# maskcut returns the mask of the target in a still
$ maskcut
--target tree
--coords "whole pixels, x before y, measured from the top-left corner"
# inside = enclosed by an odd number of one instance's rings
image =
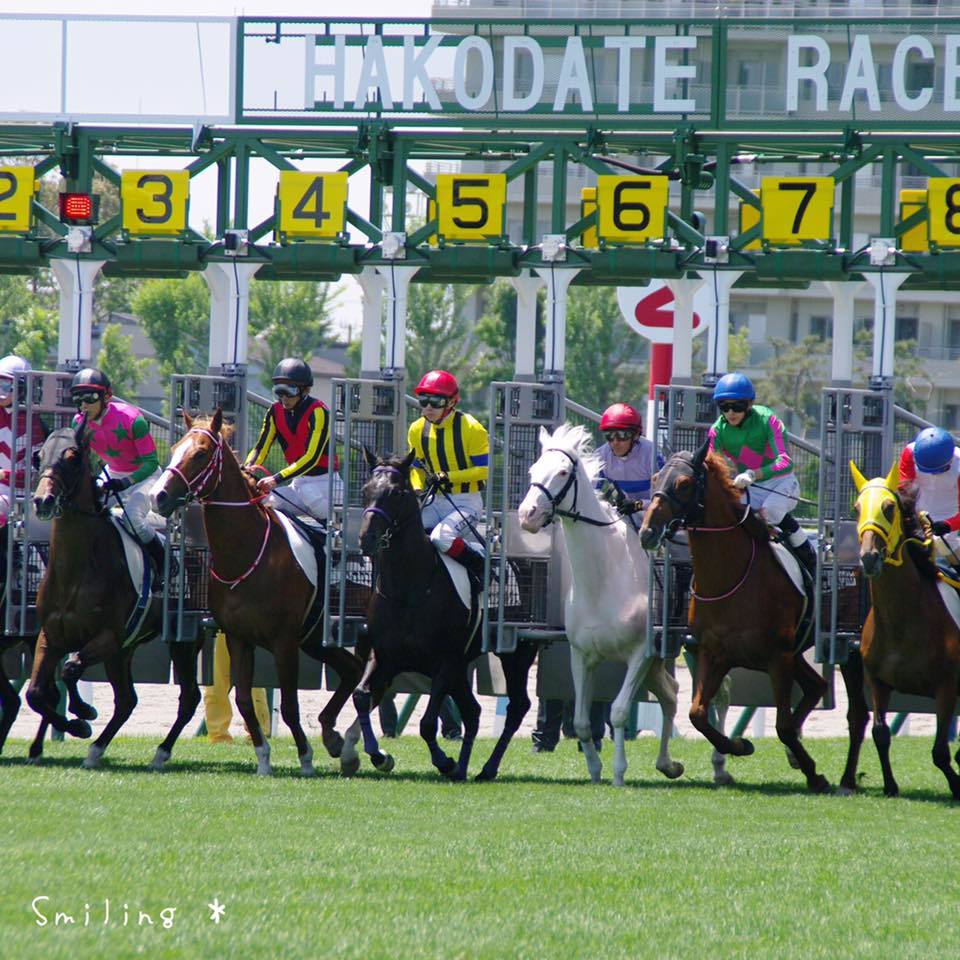
[[[166,377],[176,373],[201,373],[208,367],[209,345],[209,293],[205,280],[197,273],[191,273],[186,279],[150,280],[143,283],[131,302],[132,309],[140,318],[146,332],[154,346],[161,373]]]
[[[122,334],[119,324],[107,324],[102,335],[100,351],[97,362],[100,368],[108,371],[113,390],[118,396],[129,397],[136,396],[142,382],[149,371],[151,363],[149,359],[137,360],[132,348],[132,337]]]
[[[251,348],[264,367],[263,384],[269,388],[271,384],[270,375],[277,362],[285,357],[294,356],[308,360],[318,350],[330,342],[331,318],[340,290],[327,283],[311,281],[287,281],[254,282],[250,288],[249,324],[251,337],[257,339]]]
[[[29,361],[34,369],[48,369],[55,366],[58,352],[59,322],[57,313],[34,303],[15,324],[13,338],[6,351],[23,357]]]

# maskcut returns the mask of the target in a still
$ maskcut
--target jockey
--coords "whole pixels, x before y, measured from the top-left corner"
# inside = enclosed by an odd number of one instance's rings
[[[101,492],[120,494],[124,512],[136,536],[144,547],[157,572],[157,584],[159,588],[164,566],[164,544],[148,521],[151,504],[149,493],[153,484],[160,475],[157,451],[146,420],[137,406],[113,398],[111,383],[103,372],[95,368],[83,368],[74,375],[70,388],[71,399],[78,410],[75,420],[78,424],[84,416],[91,449],[99,456],[108,472],[108,477],[99,484]]]
[[[424,415],[409,426],[408,445],[415,453],[410,481],[416,491],[433,486],[435,495],[422,510],[422,521],[437,549],[462,563],[470,572],[482,579],[484,559],[482,545],[477,545],[473,530],[483,510],[482,492],[488,477],[489,438],[486,428],[472,416],[456,409],[460,396],[457,380],[446,370],[433,370],[424,375],[415,390]]]
[[[257,485],[261,493],[269,494],[266,504],[293,516],[304,513],[318,519],[327,519],[329,512],[329,450],[330,427],[328,409],[324,403],[311,397],[310,390],[313,385],[313,374],[308,364],[300,358],[285,358],[278,363],[272,376],[273,392],[277,400],[266,413],[258,439],[246,458],[244,466],[263,465],[276,439],[288,465],[276,473],[261,478]],[[334,503],[342,503],[342,481],[338,474],[339,464],[335,456],[333,465]],[[281,493],[275,489],[282,483],[289,483]]]
[[[607,408],[602,415],[600,427],[607,441],[596,451],[603,464],[596,485],[606,490],[613,487],[612,500],[620,513],[626,515],[638,512],[644,508],[644,501],[649,498],[652,477],[663,463],[651,441],[642,436],[642,419],[640,413],[628,403],[615,403]]]
[[[0,360],[0,528],[5,528],[14,497],[14,490],[23,488],[25,480],[24,463],[29,452],[31,456],[39,449],[45,438],[46,430],[40,418],[35,416],[33,420],[30,442],[25,442],[26,426],[26,413],[22,410],[18,412],[13,411],[14,385],[17,376],[32,369],[28,361],[16,355],[9,355]],[[13,462],[14,446],[17,446],[15,468]]]
[[[917,489],[916,508],[930,518],[932,534],[942,538],[954,554],[954,564],[960,547],[960,452],[952,436],[944,428],[928,427],[919,432],[914,441],[903,449],[899,462],[900,488],[915,484]]]
[[[769,525],[778,527],[791,550],[811,573],[815,570],[816,558],[806,535],[791,513],[798,503],[800,489],[787,448],[786,430],[782,422],[771,409],[754,403],[755,391],[752,382],[741,373],[730,373],[720,378],[715,387],[713,397],[720,414],[708,433],[709,447],[724,454],[739,471],[733,481],[735,486],[744,491],[750,506],[758,511]],[[752,486],[756,481],[762,488]]]

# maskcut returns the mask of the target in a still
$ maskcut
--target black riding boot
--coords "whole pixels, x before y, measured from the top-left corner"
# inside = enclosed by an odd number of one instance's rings
[[[809,542],[806,532],[802,530],[794,517],[788,513],[784,517],[779,526],[786,544],[791,551],[812,576],[816,573],[816,556]]]
[[[465,567],[468,571],[481,584],[483,580],[485,559],[484,556],[469,548],[465,548],[459,556],[454,558]]]

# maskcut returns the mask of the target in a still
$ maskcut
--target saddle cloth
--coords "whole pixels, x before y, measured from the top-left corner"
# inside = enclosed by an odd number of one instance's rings
[[[471,588],[468,571],[463,565],[445,554],[439,554],[445,565],[458,594],[460,600],[468,611],[472,608]]]
[[[134,607],[128,616],[125,626],[124,646],[137,639],[144,621],[150,608],[153,575],[150,564],[146,561],[143,549],[139,541],[130,531],[121,517],[111,512],[110,519],[117,530],[124,550],[126,565],[131,582],[138,599]]]
[[[312,545],[290,517],[278,510],[275,514],[286,533],[292,551],[299,566],[316,591],[319,575],[317,557]]]
[[[959,628],[960,626],[960,595],[956,589],[942,579],[937,584],[939,592],[950,615]]]
[[[796,590],[805,598],[806,594],[799,562],[784,545],[775,541],[770,541],[775,556]]]

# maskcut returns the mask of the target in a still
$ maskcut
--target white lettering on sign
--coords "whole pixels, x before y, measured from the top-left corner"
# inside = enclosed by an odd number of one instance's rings
[[[907,91],[906,75],[909,64],[908,57],[912,51],[917,51],[922,59],[934,60],[934,52],[932,44],[926,37],[919,35],[910,35],[899,42],[895,51],[892,68],[892,85],[896,103],[903,109],[910,112],[921,110],[929,104],[933,95],[933,87],[924,87],[912,98]]]
[[[624,112],[630,109],[631,71],[631,54],[633,50],[645,48],[646,42],[646,37],[608,37],[603,40],[605,48],[618,50],[618,95],[617,108],[619,112]]]
[[[675,50],[696,50],[697,38],[688,36],[673,37],[669,36],[659,36],[655,37],[654,96],[653,108],[655,112],[692,112],[697,108],[694,98],[671,99],[666,95],[667,80],[695,80],[697,67],[693,64],[676,64],[667,61],[667,54]]]
[[[823,111],[827,109],[828,91],[826,72],[830,62],[830,50],[825,40],[820,37],[808,35],[792,35],[788,39],[787,76],[787,87],[786,108],[788,112],[798,110],[800,87],[801,82],[813,82],[816,92],[816,111]],[[808,65],[801,65],[801,54],[806,51],[811,51],[816,54],[815,62]]]
[[[539,102],[542,95],[544,82],[544,57],[541,47],[534,38],[523,36],[509,36],[504,38],[504,57],[502,94],[503,110],[514,112],[522,112],[530,109]],[[519,54],[530,58],[531,64],[531,75],[529,92],[521,97],[516,90],[516,75],[517,61]]]

